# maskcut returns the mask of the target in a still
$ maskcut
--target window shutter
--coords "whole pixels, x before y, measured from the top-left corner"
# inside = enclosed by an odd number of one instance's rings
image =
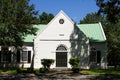
[[[100,63],[101,61],[101,51],[97,51],[97,63]]]
[[[20,63],[20,51],[17,51],[17,62]]]
[[[28,51],[28,63],[32,62],[31,61],[31,51]]]

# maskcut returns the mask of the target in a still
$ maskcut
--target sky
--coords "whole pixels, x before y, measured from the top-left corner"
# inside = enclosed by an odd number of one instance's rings
[[[60,10],[62,10],[72,19],[77,23],[79,23],[79,21],[83,19],[88,13],[97,12],[99,8],[96,6],[96,4],[95,0],[30,0],[30,4],[34,4],[35,6],[35,10],[38,10],[40,15],[42,12],[51,13],[54,15],[57,15],[58,14]]]

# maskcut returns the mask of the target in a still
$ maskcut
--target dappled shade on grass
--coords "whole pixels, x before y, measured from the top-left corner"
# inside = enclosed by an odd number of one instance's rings
[[[108,70],[110,69],[101,70],[97,70],[93,69],[95,70],[82,70],[81,73],[87,75],[103,75],[107,74],[116,75],[120,75],[120,70],[110,70],[112,69]]]

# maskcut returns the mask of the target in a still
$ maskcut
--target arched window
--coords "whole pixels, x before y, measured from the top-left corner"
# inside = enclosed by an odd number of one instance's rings
[[[59,51],[66,51],[67,50],[65,46],[61,44],[61,45],[58,46],[56,50]]]

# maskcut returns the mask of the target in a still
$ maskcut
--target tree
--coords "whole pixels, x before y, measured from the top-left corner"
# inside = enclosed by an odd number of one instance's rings
[[[101,23],[105,31],[106,29],[105,30],[106,26],[106,25],[108,22],[106,19],[106,17],[100,14],[99,16],[96,12],[92,13],[87,14],[83,20],[80,20],[80,24],[82,24],[86,23],[84,24],[89,23],[87,24],[93,23],[97,23],[101,22]]]
[[[116,23],[120,21],[120,0],[96,0],[96,3],[100,9],[99,10],[98,12],[99,14],[102,13],[106,15],[108,20],[113,23]]]
[[[95,23],[102,22],[103,23],[105,21],[103,16],[102,15],[98,15],[96,12],[94,13],[87,14],[83,20],[80,20],[80,24],[87,23]]]
[[[119,35],[120,29],[120,23],[112,24],[114,23],[110,23],[108,24],[107,25],[106,32],[107,36],[106,34],[107,38],[108,46],[108,53],[109,51],[108,58],[108,65],[111,65],[115,67],[115,70],[119,64],[120,67],[120,44],[119,46],[120,42],[120,33]]]
[[[45,12],[44,12],[39,16],[40,24],[46,24],[50,22],[54,17],[54,15],[52,14],[48,14]]]
[[[34,34],[34,36],[36,31],[38,30],[31,25],[35,23],[36,23],[37,18],[36,17],[36,16],[38,12],[34,10],[34,5],[32,4],[33,5],[29,5],[29,0],[0,0],[0,38],[1,36],[0,41],[0,45],[5,46],[22,46],[23,42],[25,36],[29,34]]]
[[[108,44],[108,49],[109,47],[108,52],[109,50],[108,59],[109,65],[114,65],[116,69],[117,65],[119,65],[120,67],[120,44],[119,46],[120,42],[120,33],[119,35],[120,29],[120,0],[96,0],[96,2],[100,9],[99,9],[98,13],[101,14],[105,15],[107,18],[105,18],[111,22],[109,23],[107,23],[106,28],[106,33]]]

